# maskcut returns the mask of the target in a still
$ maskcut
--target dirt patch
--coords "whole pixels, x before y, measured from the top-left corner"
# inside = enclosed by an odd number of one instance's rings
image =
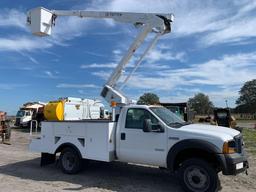
[[[112,163],[91,162],[86,166],[84,171],[77,175],[66,175],[62,173],[56,164],[40,168],[40,154],[32,153],[28,151],[29,135],[28,133],[15,130],[12,135],[11,145],[0,145],[0,191],[10,191],[14,192],[21,191],[28,191],[32,192],[43,191],[72,191],[105,192],[113,191],[124,192],[143,192],[150,191],[148,192],[164,191],[181,192],[182,190],[176,178],[170,175],[167,171],[163,171],[156,168],[128,164],[116,162]],[[241,174],[235,177],[219,175],[222,183],[223,191],[237,192],[242,191],[252,192],[256,191],[256,157],[251,155],[249,158],[250,166],[249,175]]]

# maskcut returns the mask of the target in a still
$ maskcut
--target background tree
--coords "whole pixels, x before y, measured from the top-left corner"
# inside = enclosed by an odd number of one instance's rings
[[[242,87],[239,92],[240,96],[237,100],[236,103],[238,105],[235,110],[241,113],[255,113],[256,111],[256,79],[252,79],[254,80],[248,81],[242,86]]]
[[[202,93],[199,93],[194,96],[194,97],[189,99],[188,102],[189,106],[198,114],[208,114],[212,113],[214,105],[213,104],[210,100],[208,96],[209,95],[206,95]]]
[[[156,94],[152,93],[145,93],[141,96],[140,97],[137,103],[137,104],[146,105],[152,105],[160,103],[159,98]]]

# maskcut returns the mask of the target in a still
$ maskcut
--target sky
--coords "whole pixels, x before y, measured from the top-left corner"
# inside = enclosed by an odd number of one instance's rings
[[[5,111],[13,115],[23,103],[30,101],[40,101],[45,102],[57,99],[61,97],[75,97],[104,100],[100,96],[101,89],[139,31],[131,24],[118,23],[111,20],[101,19],[82,19],[78,17],[58,17],[51,36],[45,37],[37,37],[32,35],[26,23],[26,13],[29,9],[42,6],[48,9],[63,10],[88,10],[167,13],[172,13],[176,16],[172,26],[172,32],[161,37],[155,48],[151,51],[124,87],[122,91],[130,98],[136,100],[145,92],[152,92],[157,94],[162,102],[185,102],[191,97],[200,92],[207,94],[216,107],[225,107],[227,101],[229,106],[234,107],[241,87],[245,82],[256,78],[256,0],[199,0],[195,1],[187,0],[87,0],[39,0],[35,1],[29,0],[0,0],[0,110]],[[149,41],[153,38],[150,34],[142,47],[137,51],[125,70],[119,83],[121,85],[126,76],[133,68],[136,61]]]

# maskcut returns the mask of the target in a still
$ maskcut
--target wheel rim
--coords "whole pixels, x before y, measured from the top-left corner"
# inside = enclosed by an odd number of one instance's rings
[[[207,191],[209,187],[210,183],[210,179],[209,175],[206,170],[201,167],[197,166],[189,166],[185,171],[184,176],[184,180],[189,189],[196,192]]]
[[[67,152],[63,154],[62,163],[65,170],[70,171],[74,168],[76,162],[76,158],[74,154],[70,152]]]

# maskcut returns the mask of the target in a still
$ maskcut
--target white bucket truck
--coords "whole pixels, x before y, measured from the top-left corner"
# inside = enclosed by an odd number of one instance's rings
[[[131,104],[130,100],[117,89],[117,82],[121,75],[122,71],[137,48],[141,45],[148,33],[152,32],[157,34],[136,64],[136,68],[140,63],[145,55],[156,42],[159,37],[171,31],[172,14],[138,13],[112,12],[88,11],[67,11],[49,10],[42,8],[37,8],[30,11],[28,15],[28,23],[31,27],[32,33],[40,36],[49,35],[56,18],[60,16],[77,16],[83,18],[110,18],[116,21],[130,23],[141,29],[139,34],[112,74],[102,90],[101,95],[110,103],[113,108],[112,121],[102,120],[64,121],[60,122],[50,121],[42,122],[42,128],[41,137],[32,140],[30,146],[30,150],[41,153],[41,165],[46,165],[55,161],[56,154],[60,153],[60,165],[64,173],[73,174],[80,170],[82,163],[81,159],[88,159],[108,162],[115,161],[128,162],[151,165],[162,167],[178,173],[182,185],[186,191],[191,191],[195,192],[202,191],[216,191],[218,187],[218,173],[221,172],[226,175],[235,175],[246,170],[248,166],[247,158],[244,151],[243,140],[242,136],[238,131],[228,128],[207,125],[187,124],[170,111],[163,107],[159,106],[148,106]]]

